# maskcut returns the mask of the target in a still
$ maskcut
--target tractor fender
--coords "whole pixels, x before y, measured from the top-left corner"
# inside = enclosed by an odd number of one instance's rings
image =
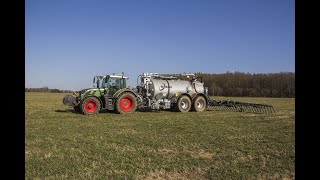
[[[132,93],[135,97],[138,97],[138,94],[134,91],[130,89],[126,88],[122,89],[121,89],[116,92],[113,96],[114,101],[117,97],[118,97],[123,93],[128,92]]]

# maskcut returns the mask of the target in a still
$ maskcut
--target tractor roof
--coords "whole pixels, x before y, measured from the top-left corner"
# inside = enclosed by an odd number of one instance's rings
[[[121,75],[109,75],[110,77],[115,78],[123,78],[127,79],[129,78]]]

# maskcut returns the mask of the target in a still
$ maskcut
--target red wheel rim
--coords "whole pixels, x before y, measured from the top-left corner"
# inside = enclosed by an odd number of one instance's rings
[[[130,112],[133,108],[134,104],[132,99],[130,98],[124,97],[126,98],[122,98],[120,101],[120,106],[122,110],[122,111],[126,112]]]
[[[85,106],[86,111],[91,113],[96,111],[97,107],[97,105],[95,101],[91,100],[87,102]]]

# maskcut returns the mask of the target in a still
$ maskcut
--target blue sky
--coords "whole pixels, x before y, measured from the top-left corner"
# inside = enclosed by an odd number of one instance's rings
[[[136,77],[143,72],[174,73],[193,73],[197,72],[212,73],[222,73],[235,71],[257,73],[295,72],[295,6],[293,0],[26,0],[25,29],[25,87],[38,87],[47,86],[51,88],[78,90],[92,86],[92,79],[94,75],[101,75],[124,72],[130,79],[130,86],[136,86]]]

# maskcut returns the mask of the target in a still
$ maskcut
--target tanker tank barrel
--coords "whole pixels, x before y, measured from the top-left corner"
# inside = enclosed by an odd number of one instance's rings
[[[210,99],[208,95],[208,88],[204,87],[204,83],[202,82],[202,77],[193,77],[197,75],[190,73],[182,73],[178,74],[162,73],[150,73],[146,72],[139,76],[141,79],[141,87],[145,89],[141,92],[145,92],[142,96],[149,101],[148,105],[154,109],[162,108],[167,109],[171,107],[175,107],[180,106],[179,101],[180,97],[184,97],[185,99],[181,105],[180,109],[186,108],[188,112],[192,103],[193,108],[194,107],[198,106],[202,108],[204,104],[205,109],[208,110],[229,111],[242,112],[263,113],[268,114],[275,113],[274,107],[272,105],[262,104],[243,102],[231,100],[222,100]],[[199,96],[203,96],[205,103],[201,101],[197,103],[193,101]],[[188,79],[183,78],[183,77],[187,77]],[[192,75],[192,79],[189,79],[191,77]],[[199,78],[201,81],[198,81]]]

